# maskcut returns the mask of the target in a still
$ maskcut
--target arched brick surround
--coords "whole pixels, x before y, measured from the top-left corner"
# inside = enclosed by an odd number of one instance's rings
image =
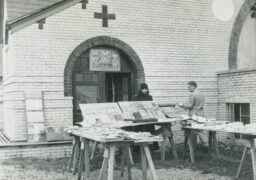
[[[98,46],[108,46],[113,47],[118,49],[127,55],[127,56],[132,63],[131,63],[134,69],[135,81],[135,88],[139,88],[138,87],[140,83],[145,81],[144,69],[142,65],[142,63],[138,55],[137,54],[129,45],[122,41],[116,38],[105,36],[99,36],[87,40],[83,42],[75,48],[71,54],[70,55],[66,63],[64,73],[64,95],[67,96],[72,96],[72,76],[73,70],[75,63],[78,59],[82,53],[88,50],[93,47]]]
[[[242,6],[234,23],[230,40],[229,51],[229,69],[237,69],[237,52],[239,40],[240,34],[245,20],[248,15],[250,14],[252,6],[256,3],[256,0],[245,0],[244,4]]]

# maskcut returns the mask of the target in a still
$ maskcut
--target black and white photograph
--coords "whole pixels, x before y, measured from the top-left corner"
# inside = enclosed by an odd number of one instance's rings
[[[0,0],[0,180],[256,180],[256,0]]]

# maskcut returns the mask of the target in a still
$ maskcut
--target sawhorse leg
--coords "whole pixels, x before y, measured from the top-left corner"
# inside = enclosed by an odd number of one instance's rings
[[[83,141],[81,137],[81,141],[80,139],[81,143],[80,152],[79,161],[78,172],[77,176],[77,180],[81,180],[81,177],[83,169],[83,161],[85,152],[84,148],[85,150],[84,146],[85,146]]]
[[[147,180],[147,170],[148,166],[146,156],[143,145],[140,146],[141,158],[141,162],[142,170],[143,180]]]
[[[72,147],[72,151],[71,154],[67,168],[67,173],[69,173],[70,172],[72,168],[71,168],[73,161],[74,163],[75,151],[76,143],[76,139],[73,135]]]
[[[173,139],[173,135],[172,131],[170,131],[171,135],[170,133],[169,141],[171,145],[172,151],[174,158],[174,159],[178,159],[177,150],[176,151],[176,146]]]
[[[165,160],[165,155],[166,141],[167,137],[165,135],[165,129],[164,127],[163,127],[162,131],[163,129],[162,136],[163,138],[161,152],[161,159],[162,161]]]
[[[191,162],[194,163],[195,162],[194,149],[194,135],[193,137],[194,133],[193,130],[187,130],[188,136],[188,142],[190,154]]]
[[[250,148],[251,152],[251,154],[253,169],[253,174],[254,180],[256,180],[256,159],[255,144],[254,139],[251,139],[251,150]]]
[[[108,165],[109,153],[109,148],[105,147],[104,150],[104,152],[103,157],[104,157],[102,165],[99,176],[98,180],[103,180],[104,174],[106,171]]]
[[[127,165],[128,175],[128,179],[130,180],[131,178],[131,168],[134,164],[132,156],[130,147],[129,146],[125,146],[120,149],[122,149],[121,164],[121,177],[123,177],[124,173],[124,169],[125,165]]]
[[[187,130],[185,130],[184,135],[184,144],[183,155],[183,159],[185,159],[187,147],[188,141],[188,134]]]
[[[113,180],[114,176],[114,169],[115,157],[116,147],[114,146],[110,146],[109,148],[109,152],[108,167],[108,178],[106,179],[110,180]]]
[[[78,160],[80,152],[80,148],[81,144],[80,139],[79,137],[75,137],[75,148],[74,152],[73,165],[72,171],[73,175],[75,175],[77,170],[78,164]]]
[[[243,153],[242,158],[240,162],[238,171],[236,177],[236,179],[238,179],[240,175],[241,171],[242,168],[247,154],[248,152],[248,147],[245,147]]]
[[[94,157],[95,152],[97,148],[98,143],[99,142],[95,141],[93,147],[92,153],[91,154],[90,159],[91,161]]]
[[[83,169],[83,164],[85,167],[85,176],[87,180],[89,177],[90,170],[89,153],[89,141],[83,138],[81,138],[81,146],[80,151],[79,164],[78,171],[77,180],[81,180],[82,173]]]
[[[214,144],[214,146],[217,157],[221,156],[220,155],[218,147],[218,143],[216,133],[217,132],[209,131],[209,150],[210,152],[212,148],[212,144]]]
[[[212,132],[213,134],[213,136],[212,136],[215,148],[215,151],[217,155],[217,157],[220,157],[220,155],[218,147],[218,143],[216,135],[216,132]]]
[[[178,159],[178,157],[175,144],[173,139],[173,135],[172,130],[170,125],[169,124],[167,125],[163,125],[161,131],[163,132],[161,132],[163,139],[161,153],[161,160],[165,160],[165,156],[166,142],[168,138],[171,145],[172,151],[174,158],[174,159]],[[169,139],[167,136],[168,133]]]
[[[147,160],[147,162],[148,163],[153,179],[153,180],[157,180],[157,177],[155,169],[152,158],[150,152],[148,145],[149,144],[144,144],[144,142],[141,146],[142,150],[143,149],[142,151],[145,151],[141,153],[143,154],[144,152]],[[145,166],[141,169],[143,169],[143,180],[147,177],[144,176],[146,175],[145,171],[146,173],[146,168]],[[143,164],[145,165],[144,161]]]

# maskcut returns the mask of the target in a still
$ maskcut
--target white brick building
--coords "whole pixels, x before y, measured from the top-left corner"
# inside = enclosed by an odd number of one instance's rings
[[[191,80],[197,81],[200,89],[206,96],[205,112],[207,117],[216,117],[223,120],[228,118],[227,104],[233,102],[226,100],[238,96],[242,102],[246,93],[250,93],[251,102],[244,103],[250,103],[251,122],[256,121],[255,111],[256,107],[255,78],[255,71],[242,71],[234,62],[239,61],[232,52],[237,51],[240,32],[245,18],[252,13],[251,9],[255,2],[251,0],[233,0],[234,11],[231,18],[226,21],[222,21],[215,17],[212,8],[212,0],[160,0],[156,1],[150,0],[118,0],[99,0],[89,1],[84,10],[80,1],[69,0],[52,5],[55,1],[44,5],[45,9],[30,9],[27,16],[22,16],[16,19],[12,16],[7,18],[8,40],[3,47],[3,110],[4,114],[3,123],[4,132],[14,141],[26,141],[28,138],[26,106],[26,95],[33,91],[42,93],[45,127],[58,127],[72,125],[76,114],[73,104],[73,98],[78,98],[74,89],[78,86],[74,81],[74,72],[77,66],[75,62],[88,60],[88,50],[97,47],[118,50],[123,58],[121,72],[129,74],[131,88],[129,96],[133,96],[137,89],[139,83],[145,81],[149,84],[150,91],[156,102],[161,103],[173,103],[186,102],[188,97],[187,82]],[[116,20],[108,20],[108,27],[102,27],[102,19],[94,18],[95,12],[100,13],[103,5],[106,5],[110,14],[115,14]],[[97,72],[95,76],[98,83],[89,86],[96,86],[100,93],[107,93],[106,86],[102,87],[100,82],[106,83],[106,79],[110,76],[105,72]],[[39,29],[38,20],[46,19],[43,29]],[[7,12],[14,14],[9,10],[13,7],[12,3],[7,4]],[[106,97],[98,96],[100,102],[108,101]],[[89,70],[82,69],[82,73],[89,74]],[[239,78],[255,79],[246,81]],[[239,83],[239,90],[235,87]],[[235,68],[237,72],[231,73]],[[246,89],[250,85],[251,90]]]

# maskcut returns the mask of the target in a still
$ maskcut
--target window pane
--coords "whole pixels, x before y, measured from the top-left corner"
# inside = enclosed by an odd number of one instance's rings
[[[91,74],[87,73],[85,75],[84,73],[84,78],[86,82],[91,82]]]
[[[250,117],[241,117],[241,121],[245,124],[250,124]]]
[[[241,104],[241,115],[250,115],[250,108],[249,104]]]
[[[237,121],[240,122],[240,104],[235,104],[234,107],[234,118],[237,123]]]
[[[79,82],[83,81],[83,74],[76,74],[76,81]]]
[[[234,104],[229,104],[229,114],[230,116],[234,116]]]
[[[97,82],[98,80],[98,74],[92,74],[92,80],[93,82]]]

